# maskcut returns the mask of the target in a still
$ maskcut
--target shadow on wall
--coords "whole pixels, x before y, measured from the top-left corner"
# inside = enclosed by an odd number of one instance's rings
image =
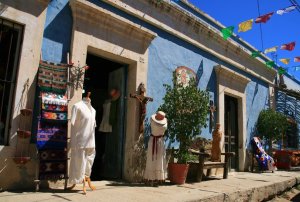
[[[144,138],[144,144],[146,150],[147,148],[148,142],[150,138],[151,134],[151,129],[150,120],[147,116],[147,118],[145,118],[145,123]]]
[[[72,15],[70,7],[68,3],[60,10],[59,6],[55,7],[55,2],[53,2],[54,5],[48,5],[52,6],[52,10],[57,9],[53,11],[58,13],[45,29],[44,32],[44,37],[42,50],[43,52],[43,59],[48,61],[60,63],[60,62],[67,63],[67,53],[70,52],[70,48],[72,32]],[[49,15],[47,12],[47,20],[49,20],[51,13]],[[48,41],[44,39],[50,40]]]
[[[152,40],[144,38],[133,29],[131,27],[112,19],[115,19],[111,17],[95,16],[94,17],[100,25],[100,30],[96,24],[96,26],[90,22],[78,20],[76,26],[73,28],[80,32],[85,33],[94,37],[117,45],[124,48],[123,50],[120,50],[120,56],[125,49],[141,54],[144,54],[148,48]],[[128,19],[128,20],[138,24],[141,24],[141,20],[131,16],[124,12],[98,0],[88,0],[98,6]],[[124,33],[123,26],[127,26],[128,27],[124,28],[126,33]],[[138,25],[140,27],[144,27],[144,25]],[[88,27],[87,24],[91,24]]]
[[[8,0],[1,0],[1,4],[2,3],[7,6],[12,7],[18,10],[22,11],[26,13],[29,13],[37,17],[44,11],[47,7],[48,2],[44,3],[41,1],[43,3],[38,3],[36,2],[40,2],[36,0],[25,0],[27,1],[21,0],[14,0],[16,1]],[[36,6],[31,6],[34,5]]]
[[[286,97],[285,93],[281,92],[279,92],[277,93],[276,104],[276,111],[283,113],[284,113],[286,106]]]
[[[22,190],[29,189],[34,190],[34,186],[35,172],[37,167],[36,156],[36,148],[34,144],[30,144],[30,138],[17,138],[17,131],[19,127],[27,127],[23,129],[31,129],[31,124],[30,120],[26,120],[26,124],[25,122],[24,125],[20,124],[21,119],[20,110],[23,108],[27,108],[32,109],[33,105],[34,94],[35,88],[36,83],[34,81],[29,87],[29,82],[28,80],[24,83],[20,100],[16,100],[16,105],[12,110],[12,114],[19,114],[13,118],[11,130],[9,132],[9,146],[3,147],[0,151],[0,191],[7,190]],[[18,164],[14,161],[13,157],[17,157],[30,157],[30,161],[23,165],[22,164]],[[31,117],[28,118],[31,119]]]
[[[300,128],[300,100],[298,100],[297,103],[296,112],[295,110],[296,116],[295,114],[295,119],[299,126]],[[300,131],[299,132],[300,134]]]
[[[140,182],[144,179],[143,178],[146,162],[146,149],[145,147],[143,134],[140,134],[138,139],[133,147],[133,158],[132,166],[133,178],[133,182]]]
[[[212,71],[213,71],[210,77],[206,88],[209,92],[213,94],[217,92],[217,84],[218,86],[215,70],[214,72],[214,68]],[[215,124],[217,121],[217,113],[218,109],[216,108],[214,112],[212,112],[212,121],[209,121],[210,118],[208,118],[208,122],[209,122],[208,126],[209,130],[209,133],[212,133],[214,128],[215,128]],[[217,96],[213,96],[213,98],[209,98],[213,101],[212,105],[215,106],[215,107],[218,106],[218,100]],[[202,66],[203,66],[203,62],[201,62]],[[203,67],[201,68],[203,69]]]
[[[136,138],[135,139],[135,143],[133,147],[133,159],[132,166],[133,178],[133,182],[141,182],[143,179],[145,169],[146,165],[146,153],[149,137],[150,139],[151,131],[149,118],[146,118],[145,121],[144,133],[136,133],[140,135]],[[138,130],[138,128],[135,129]]]
[[[0,4],[0,15],[6,10],[8,6],[3,4]]]
[[[76,30],[85,34],[93,36],[98,39],[109,42],[113,44],[118,44],[118,46],[123,47],[123,50],[120,50],[120,56],[124,50],[125,49],[130,50],[137,53],[143,54],[145,53],[147,49],[149,44],[148,45],[145,41],[141,43],[134,36],[133,32],[136,32],[132,29],[128,34],[124,35],[124,33],[120,33],[119,31],[113,31],[113,29],[96,29],[94,25],[90,26],[82,26],[82,24],[87,22],[83,21],[81,25],[76,26]],[[106,21],[107,24],[110,21]],[[115,32],[112,35],[111,32]],[[108,25],[106,26],[110,26],[112,25]]]
[[[296,122],[300,123],[300,105],[299,101],[295,100],[297,99],[290,96],[287,96],[284,92],[280,92],[280,90],[277,94],[276,105],[276,111],[280,112],[295,120]]]
[[[256,96],[258,92],[258,83],[256,83],[255,86],[254,93],[252,99],[252,104],[251,102],[252,106],[253,106]]]
[[[246,153],[245,168],[244,166],[245,171],[249,171],[249,172],[251,171],[252,163],[252,159],[253,157],[252,152],[251,139],[256,136],[257,136],[256,124],[255,122],[255,127],[252,127],[251,130],[249,138],[247,138],[245,143]],[[249,122],[249,117],[248,120]],[[247,126],[248,128],[248,123]]]
[[[29,161],[27,164],[21,166],[16,164],[13,160],[12,158],[0,158],[0,179],[1,177],[0,186],[0,192],[6,190],[29,190],[29,189],[33,191],[35,188],[34,180],[35,176],[36,161],[34,160]]]

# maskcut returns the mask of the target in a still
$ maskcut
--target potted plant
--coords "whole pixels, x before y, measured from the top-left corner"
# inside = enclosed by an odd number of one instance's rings
[[[282,136],[286,131],[288,127],[288,124],[287,117],[279,112],[274,111],[276,110],[270,109],[266,109],[268,110],[262,110],[259,115],[256,127],[260,138],[265,139],[269,148],[268,149],[269,154],[272,154],[272,142],[275,141],[279,140],[283,137]]]
[[[185,183],[185,179],[188,169],[187,162],[190,156],[188,150],[188,149],[193,138],[200,134],[201,128],[207,126],[207,118],[209,99],[208,92],[198,89],[194,78],[190,78],[186,86],[177,80],[180,75],[174,71],[173,76],[173,86],[167,84],[163,84],[166,90],[166,93],[163,99],[163,103],[160,107],[160,110],[165,112],[168,120],[168,129],[166,133],[167,140],[171,143],[179,142],[179,147],[176,153],[177,164],[169,163],[169,176],[170,180],[178,184],[182,184]],[[175,180],[176,176],[173,176],[173,174],[178,175],[179,171],[177,170],[173,172],[172,169],[175,167],[184,167],[183,175],[179,181]]]

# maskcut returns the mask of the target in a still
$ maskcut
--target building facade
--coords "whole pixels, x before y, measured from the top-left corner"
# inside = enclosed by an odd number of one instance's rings
[[[278,143],[280,149],[299,150],[300,122],[300,82],[292,77],[288,74],[286,74],[281,76],[278,80],[278,84],[276,88],[276,110],[281,113],[286,115],[289,123],[289,126],[287,131]]]
[[[98,124],[101,119],[102,105],[110,88],[119,88],[121,92],[116,136],[96,137],[100,149],[105,146],[104,152],[97,149],[97,153],[105,153],[107,160],[95,159],[95,165],[100,170],[94,169],[92,176],[96,180],[103,178],[110,179],[114,178],[140,182],[144,167],[144,137],[150,134],[139,132],[139,102],[128,95],[136,92],[141,82],[145,85],[147,95],[155,100],[147,104],[146,125],[147,130],[148,117],[155,112],[162,102],[165,92],[163,84],[172,82],[172,73],[177,67],[184,66],[196,72],[199,79],[198,88],[209,90],[211,103],[216,106],[215,121],[220,123],[224,132],[224,150],[237,152],[231,166],[232,170],[243,171],[248,170],[247,150],[250,138],[255,135],[255,124],[260,111],[275,104],[274,81],[277,71],[265,67],[265,62],[269,60],[265,55],[257,59],[251,57],[251,53],[256,49],[235,35],[227,40],[223,39],[220,31],[224,26],[186,1],[154,0],[102,0],[64,0],[12,1],[0,0],[0,24],[7,29],[19,29],[19,45],[15,45],[14,63],[9,64],[15,73],[9,77],[13,82],[9,96],[11,105],[1,104],[1,108],[12,109],[2,112],[0,121],[4,123],[0,148],[0,189],[20,188],[33,186],[37,167],[35,144],[17,140],[16,133],[20,125],[20,108],[25,107],[33,109],[36,96],[36,78],[40,59],[56,63],[67,63],[67,54],[74,65],[80,66],[89,65],[82,83],[83,88],[72,88],[70,95],[69,112],[73,104],[81,100],[83,89],[91,91],[92,103],[98,114]],[[28,148],[27,155],[33,158],[26,165],[18,167],[13,160],[20,145]],[[201,136],[209,139],[213,138],[210,127],[202,129]],[[3,70],[7,66],[0,64]],[[0,40],[1,45],[7,43]]]

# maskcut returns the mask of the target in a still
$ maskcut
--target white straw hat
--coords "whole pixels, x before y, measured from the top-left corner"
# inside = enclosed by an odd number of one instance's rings
[[[167,123],[167,119],[165,117],[165,113],[161,111],[158,111],[158,113],[157,111],[155,115],[154,113],[151,117],[151,119],[155,122],[159,124],[164,125]]]

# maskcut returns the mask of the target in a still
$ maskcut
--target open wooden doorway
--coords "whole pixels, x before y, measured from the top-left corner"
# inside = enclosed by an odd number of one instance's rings
[[[229,165],[229,170],[233,169],[234,170],[238,170],[238,165],[239,167],[238,160],[238,143],[239,139],[238,134],[238,99],[227,95],[225,95],[225,134],[224,132],[225,138],[225,151],[228,152],[234,152],[235,156],[229,161],[231,161]]]
[[[113,179],[122,179],[123,161],[123,149],[125,133],[124,128],[124,121],[126,104],[124,98],[126,94],[126,79],[127,65],[122,64],[94,55],[88,53],[86,63],[90,68],[86,71],[84,85],[84,90],[91,91],[92,106],[96,109],[96,122],[97,124],[95,136],[96,146],[96,155],[93,166],[91,178],[92,180]],[[100,125],[105,116],[115,117],[110,122],[112,128],[110,132],[104,131],[100,129]],[[109,95],[110,89],[118,89],[121,95],[117,101],[111,101]],[[109,113],[103,114],[104,110],[104,103],[109,102],[111,103]],[[112,113],[112,106],[114,106],[114,110]]]

